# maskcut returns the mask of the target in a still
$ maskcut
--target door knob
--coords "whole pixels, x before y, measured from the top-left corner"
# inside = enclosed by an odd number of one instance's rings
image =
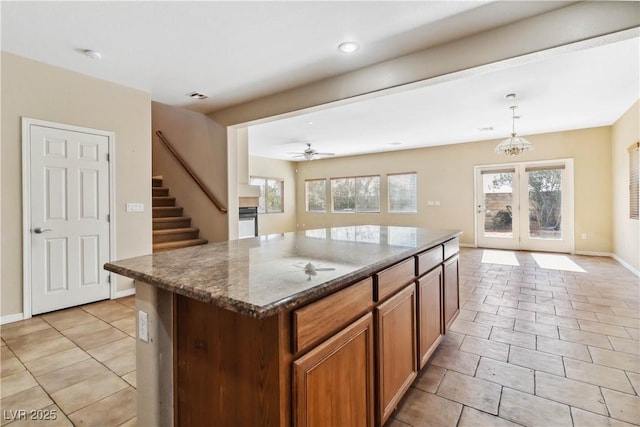
[[[53,231],[50,229],[42,229],[41,227],[37,227],[33,229],[33,231],[34,233],[39,234],[44,233],[42,232]]]

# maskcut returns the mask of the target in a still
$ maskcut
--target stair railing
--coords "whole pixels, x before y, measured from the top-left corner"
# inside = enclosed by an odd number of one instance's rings
[[[216,198],[186,162],[178,153],[172,145],[166,138],[161,131],[155,131],[156,134],[168,149],[178,161],[184,169],[191,177],[208,198],[220,212],[227,213],[228,211]]]

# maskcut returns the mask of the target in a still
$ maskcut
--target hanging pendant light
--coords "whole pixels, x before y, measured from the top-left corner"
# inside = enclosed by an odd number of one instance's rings
[[[512,110],[512,130],[511,137],[504,140],[495,147],[495,152],[499,154],[504,154],[510,156],[515,156],[520,154],[525,151],[533,150],[533,144],[524,138],[516,135],[515,128],[515,118],[516,120],[515,110],[518,108],[517,105],[513,105],[509,108]],[[506,98],[515,101],[516,93],[506,95]]]

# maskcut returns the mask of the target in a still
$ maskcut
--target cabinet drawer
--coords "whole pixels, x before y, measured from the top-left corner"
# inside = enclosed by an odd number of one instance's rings
[[[443,250],[441,245],[438,246],[431,249],[416,256],[417,264],[417,275],[421,276],[438,265],[443,262]]]
[[[344,326],[372,308],[373,304],[373,278],[368,278],[299,309],[293,311],[293,354],[301,351],[316,343]]]
[[[459,251],[459,238],[455,238],[450,240],[444,243],[444,258],[445,260],[458,253]]]
[[[377,278],[376,301],[381,301],[394,293],[403,287],[415,278],[415,259],[412,257],[380,272],[376,274]]]

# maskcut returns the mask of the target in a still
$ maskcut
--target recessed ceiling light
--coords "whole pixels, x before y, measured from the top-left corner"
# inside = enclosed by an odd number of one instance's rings
[[[191,92],[186,95],[187,96],[191,98],[198,99],[198,100],[207,99],[208,97],[207,95],[197,92],[193,91],[195,92]]]
[[[82,52],[84,55],[92,59],[96,60],[100,60],[102,57],[101,53],[100,52],[89,49],[83,49]]]
[[[309,125],[313,125],[313,121],[307,121],[308,126]]]
[[[359,44],[353,41],[348,41],[341,43],[338,47],[339,50],[344,53],[352,53],[358,50],[360,46],[359,45]]]

